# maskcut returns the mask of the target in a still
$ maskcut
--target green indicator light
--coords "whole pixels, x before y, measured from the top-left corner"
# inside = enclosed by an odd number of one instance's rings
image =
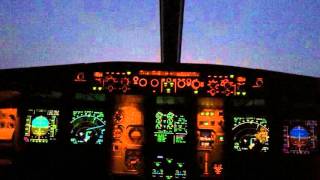
[[[181,168],[183,167],[184,163],[177,163],[178,167]]]
[[[170,165],[172,163],[173,159],[171,158],[166,158],[166,160]]]
[[[98,90],[101,91],[102,89],[102,87],[98,87]]]
[[[220,141],[224,141],[224,137],[222,136],[220,136],[219,139]]]
[[[173,81],[172,83],[171,81],[170,86],[173,87],[174,85]]]
[[[92,87],[92,90],[95,90],[93,91],[97,90],[97,87]]]
[[[183,140],[185,139],[184,138],[179,136],[177,137],[175,137],[175,143],[178,144],[183,144],[187,142]]]
[[[242,93],[238,92],[235,94],[239,95]]]
[[[194,94],[198,94],[198,91],[196,90],[195,89]]]
[[[131,75],[131,71],[127,71],[127,75]]]
[[[210,112],[210,116],[213,116],[214,114],[214,112]]]
[[[173,178],[174,177],[170,175],[169,177],[169,175],[165,177],[167,178],[165,179],[169,180]]]
[[[231,73],[230,78],[234,78],[234,75],[232,74]]]
[[[205,127],[206,126],[210,124],[208,122],[204,122]]]
[[[167,88],[166,91],[168,94],[172,91],[171,90],[170,88]]]
[[[211,113],[207,112],[205,114],[206,116],[210,116],[208,115]]]
[[[246,96],[246,92],[242,92],[242,95],[245,96]]]
[[[157,137],[157,142],[161,143],[166,142],[166,134],[162,133],[160,133],[156,135]]]
[[[238,142],[235,142],[234,145],[234,149],[238,151],[241,151],[240,147]]]
[[[155,162],[155,164],[158,168],[160,166],[161,162]]]

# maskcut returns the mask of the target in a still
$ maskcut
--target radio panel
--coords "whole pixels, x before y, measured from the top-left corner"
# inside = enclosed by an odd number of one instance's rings
[[[223,103],[222,99],[204,98],[198,100],[197,125],[197,154],[198,162],[202,177],[210,177],[221,176],[223,173],[223,155],[224,133],[224,122]]]

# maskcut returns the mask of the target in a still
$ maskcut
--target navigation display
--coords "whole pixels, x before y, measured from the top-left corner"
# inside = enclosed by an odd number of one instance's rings
[[[106,126],[106,122],[104,114],[102,111],[92,111],[88,110],[90,111],[73,111],[73,115],[71,123],[72,127],[71,134],[71,140],[70,138],[71,143],[76,144],[102,144],[103,142],[105,131]]]
[[[233,117],[233,125],[232,129],[233,137],[233,145],[234,143],[233,149],[236,151],[267,152],[269,149],[269,128],[267,119],[263,117],[247,116],[248,117],[235,116],[237,117]]]

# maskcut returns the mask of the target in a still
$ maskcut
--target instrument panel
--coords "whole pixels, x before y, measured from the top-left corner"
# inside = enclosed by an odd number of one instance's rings
[[[202,177],[212,178],[217,177],[221,177],[223,174],[223,148],[225,135],[224,128],[224,117],[223,104],[224,104],[222,99],[206,98],[200,98],[198,101],[197,124],[197,159],[201,174]]]
[[[143,99],[141,96],[127,95],[122,96],[116,96],[116,102],[115,109],[112,118],[113,127],[112,138],[112,172],[116,174],[133,174],[137,175],[143,173],[143,166],[144,164],[142,152],[142,146],[144,142],[144,116],[142,106]]]

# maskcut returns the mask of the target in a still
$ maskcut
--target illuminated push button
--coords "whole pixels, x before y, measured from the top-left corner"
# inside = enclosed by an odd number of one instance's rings
[[[194,90],[195,90],[199,89],[200,85],[201,85],[198,79],[195,79],[193,80],[191,85]]]
[[[125,93],[128,91],[128,87],[127,86],[123,86],[122,88],[122,92]]]
[[[147,85],[147,80],[145,78],[141,78],[139,81],[139,86],[142,87],[146,87]]]
[[[129,85],[130,82],[128,78],[122,78],[121,80],[121,84],[125,85]]]
[[[159,86],[159,80],[155,79],[152,79],[151,82],[150,82],[152,87],[154,87],[154,88]]]
[[[103,77],[103,73],[101,72],[94,72],[94,75],[93,76],[97,78],[102,78]]]
[[[187,78],[186,81],[187,86],[191,86],[192,84],[192,79],[191,78]]]
[[[139,80],[139,77],[138,76],[134,76],[133,79],[133,84],[137,85]]]
[[[142,130],[138,128],[132,128],[129,132],[129,137],[132,142],[137,143],[141,143],[142,137]]]
[[[112,85],[109,85],[107,88],[110,93],[112,92],[114,88],[113,87]]]
[[[222,136],[220,136],[219,139],[220,142],[223,142],[224,141],[224,137]]]
[[[184,78],[182,79],[179,78],[178,80],[177,87],[182,89],[183,88],[185,87],[186,83],[185,84],[185,79]]]

